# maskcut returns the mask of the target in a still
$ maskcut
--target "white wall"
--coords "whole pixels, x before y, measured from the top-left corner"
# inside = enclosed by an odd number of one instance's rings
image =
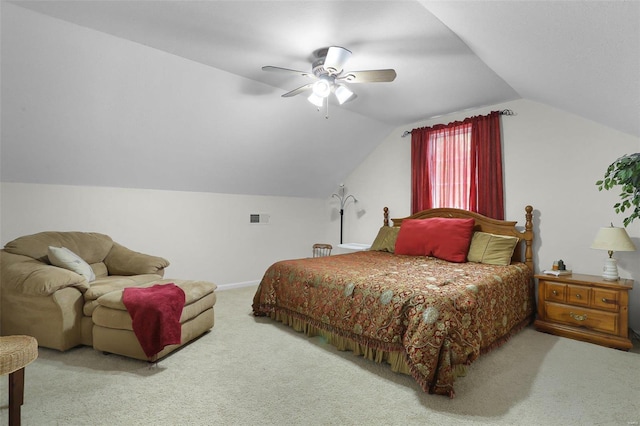
[[[277,260],[311,256],[312,243],[326,240],[331,212],[325,200],[299,198],[254,196],[116,188],[10,183],[2,183],[0,187],[0,239],[2,246],[16,237],[43,231],[88,231],[108,234],[116,241],[134,250],[165,257],[172,263],[164,276],[176,278],[208,280],[220,285],[236,285],[259,280],[269,265]],[[270,215],[270,224],[261,225],[249,224],[250,213],[266,213]],[[332,235],[338,229],[333,226]]]
[[[608,165],[624,154],[640,152],[640,139],[536,102],[521,100],[445,116],[396,129],[351,175],[345,183],[360,202],[345,211],[345,226],[346,240],[354,242],[372,242],[382,222],[382,208],[388,205],[392,217],[403,217],[410,214],[410,137],[400,138],[404,130],[453,121],[499,109],[511,108],[516,116],[502,116],[506,218],[524,224],[524,208],[527,204],[534,206],[535,258],[538,271],[549,268],[554,260],[563,259],[570,269],[583,273],[599,275],[607,253],[589,248],[598,228],[612,223],[621,227],[624,215],[617,215],[612,207],[617,201],[617,190],[598,192],[595,182],[602,178]],[[620,276],[635,279],[635,289],[630,292],[630,321],[634,330],[640,330],[640,252],[616,252]],[[640,221],[635,221],[626,230],[640,250]]]

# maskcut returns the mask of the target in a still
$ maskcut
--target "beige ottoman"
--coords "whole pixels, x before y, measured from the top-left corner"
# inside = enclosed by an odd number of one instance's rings
[[[173,283],[185,292],[185,302],[180,320],[181,326],[181,344],[166,346],[163,350],[150,359],[145,354],[132,329],[132,320],[122,300],[123,290],[113,291],[98,298],[97,301],[98,305],[93,312],[92,316],[93,326],[93,347],[98,350],[121,355],[142,360],[155,361],[163,357],[211,329],[214,324],[214,314],[213,307],[216,301],[215,289],[216,285],[211,282],[164,279],[147,284],[143,287],[148,287],[158,284]]]

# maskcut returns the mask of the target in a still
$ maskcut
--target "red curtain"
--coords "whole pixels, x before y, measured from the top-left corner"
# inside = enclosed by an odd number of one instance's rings
[[[428,149],[429,147],[429,133],[420,129],[414,129],[411,134],[411,143],[412,195],[412,209],[413,213],[432,207],[430,195],[430,183],[427,163],[429,155]]]
[[[473,117],[472,134],[472,162],[476,160],[475,172],[476,184],[471,186],[477,191],[474,197],[477,203],[475,211],[488,217],[504,220],[504,212],[502,157],[500,118],[500,114],[497,110],[488,115]],[[472,181],[474,175],[472,169]]]
[[[412,130],[412,149],[411,153],[412,175],[412,213],[434,207],[456,207],[468,209],[496,219],[504,219],[503,185],[500,128],[500,113],[496,111],[486,116],[479,116],[468,118],[463,121]],[[451,182],[456,182],[455,186],[440,188],[439,184],[451,185]],[[465,194],[469,197],[464,200],[459,198]]]

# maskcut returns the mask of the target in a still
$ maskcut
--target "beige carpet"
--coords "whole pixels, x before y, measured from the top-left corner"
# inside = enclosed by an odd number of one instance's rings
[[[636,425],[640,423],[640,354],[615,350],[537,332],[529,327],[505,345],[482,357],[470,367],[468,375],[456,381],[456,399],[424,394],[410,377],[392,373],[387,366],[374,364],[348,352],[340,353],[317,338],[310,339],[270,320],[252,318],[250,306],[255,287],[218,292],[216,324],[213,330],[192,344],[172,354],[155,366],[114,355],[105,355],[86,346],[63,353],[41,348],[39,358],[26,369],[25,404],[22,409],[23,425],[286,425],[497,424],[524,425]],[[7,379],[3,377],[0,386],[0,424],[7,424]]]

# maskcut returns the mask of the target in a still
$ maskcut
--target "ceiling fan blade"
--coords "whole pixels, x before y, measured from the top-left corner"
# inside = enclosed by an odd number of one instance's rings
[[[344,48],[336,46],[333,46],[328,48],[325,60],[324,61],[324,68],[331,73],[335,74],[339,74],[343,70],[346,63],[350,59],[352,52]]]
[[[278,72],[295,73],[305,77],[315,77],[312,73],[301,71],[286,68],[271,66],[263,66],[262,69],[263,71]]]
[[[297,95],[313,88],[313,83],[309,83],[309,84],[304,85],[293,90],[282,95],[282,97],[291,97]]]
[[[395,70],[391,69],[382,69],[380,70],[350,71],[346,72],[342,75],[337,78],[337,80],[341,80],[350,83],[362,83],[385,82],[391,82],[396,78],[396,74]]]

